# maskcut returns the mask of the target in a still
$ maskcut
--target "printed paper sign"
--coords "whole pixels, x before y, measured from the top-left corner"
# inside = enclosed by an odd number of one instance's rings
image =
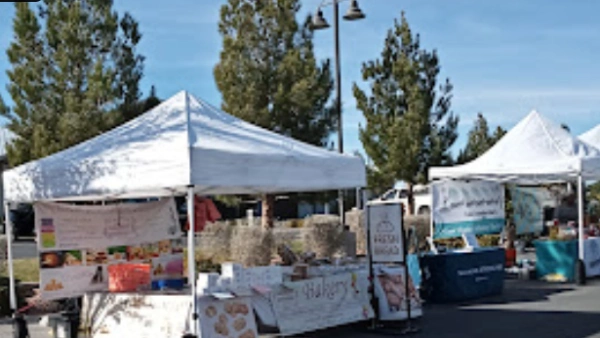
[[[249,299],[244,297],[222,300],[215,299],[210,297],[203,297],[199,299],[199,311],[201,335],[202,338],[218,338],[225,337],[248,338],[258,338],[258,333],[253,310]]]
[[[500,233],[505,226],[504,191],[503,186],[495,182],[479,181],[464,182],[460,181],[444,181],[432,184],[433,203],[432,208],[434,227],[433,237],[437,239],[444,238],[461,237],[462,233],[484,234],[491,234]]]
[[[404,262],[404,254],[401,205],[398,203],[385,204],[371,204],[367,206],[368,224],[370,231],[370,249],[373,262]]]
[[[399,267],[393,268],[381,267],[376,274],[375,283],[375,294],[379,301],[379,314],[381,320],[404,320],[408,318],[408,303],[406,297],[406,284],[407,282],[404,267]],[[408,277],[408,288],[410,299],[410,315],[412,319],[423,315],[422,302],[418,292],[414,285],[412,278]]]
[[[89,291],[102,291],[108,289],[108,265],[130,262],[152,264],[152,280],[183,277],[183,242],[173,199],[167,199],[156,202],[102,206],[77,206],[54,203],[37,203],[35,208],[40,264],[40,281],[41,295],[43,299],[54,299],[80,296]]]
[[[369,301],[367,273],[348,273],[288,283],[283,287],[271,293],[271,300],[281,335],[286,336],[294,335],[299,333],[312,331],[373,318],[374,313]]]

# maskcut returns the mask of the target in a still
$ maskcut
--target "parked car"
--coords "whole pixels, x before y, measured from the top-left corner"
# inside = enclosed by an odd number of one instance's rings
[[[432,198],[428,186],[420,185],[416,185],[413,189],[413,195],[415,207],[415,213],[418,215],[425,215],[430,213]],[[396,187],[389,190],[383,194],[379,197],[371,201],[373,203],[393,201],[401,202],[406,208],[408,205],[408,190],[404,187]]]
[[[33,236],[35,233],[35,217],[33,208],[31,204],[19,204],[10,210],[10,215],[11,223],[13,227],[13,240],[18,240],[19,237],[29,236]]]

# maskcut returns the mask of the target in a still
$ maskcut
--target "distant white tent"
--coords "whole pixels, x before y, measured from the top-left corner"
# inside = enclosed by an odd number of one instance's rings
[[[48,157],[14,168],[4,173],[5,199],[12,202],[24,201],[128,198],[185,194],[189,186],[193,186],[197,194],[251,194],[269,192],[284,192],[330,190],[365,186],[365,169],[363,161],[359,157],[341,154],[304,143],[258,127],[223,112],[184,91],[182,91],[155,108],[126,124],[83,143]]]
[[[584,244],[583,232],[584,214],[583,210],[584,200],[584,179],[600,179],[600,150],[573,136],[558,124],[533,111],[521,121],[497,142],[492,148],[476,159],[466,164],[452,167],[443,167],[431,168],[429,173],[430,179],[478,179],[520,183],[545,183],[555,181],[578,181],[579,258],[582,262],[584,258]]]
[[[588,144],[600,149],[600,124],[579,136],[579,139],[587,143]]]
[[[600,151],[573,136],[558,124],[533,111],[522,120],[488,151],[476,159],[466,164],[452,167],[435,167],[430,169],[430,179],[450,178],[455,179],[482,179],[509,182],[531,183],[555,181],[574,180],[580,175],[585,179],[596,179],[600,177]]]

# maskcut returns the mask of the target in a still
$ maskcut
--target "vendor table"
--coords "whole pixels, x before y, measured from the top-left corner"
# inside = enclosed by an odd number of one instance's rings
[[[450,252],[438,254],[429,254],[421,257],[421,265],[424,272],[424,279],[423,283],[427,283],[430,290],[425,299],[432,302],[454,302],[478,298],[503,293],[505,253],[503,248],[482,248],[469,252]]]
[[[573,281],[575,277],[575,268],[578,257],[578,240],[539,240],[534,242],[536,253],[536,273],[539,278],[543,278],[549,275],[559,275],[563,277],[568,281]],[[584,261],[586,269],[586,276],[591,277],[600,275],[600,237],[592,237],[584,240]]]

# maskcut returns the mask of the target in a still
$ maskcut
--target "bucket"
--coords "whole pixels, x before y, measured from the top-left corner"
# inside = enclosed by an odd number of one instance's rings
[[[516,261],[516,249],[512,248],[508,248],[506,249],[505,250],[505,266],[507,267],[511,267],[515,265]]]

